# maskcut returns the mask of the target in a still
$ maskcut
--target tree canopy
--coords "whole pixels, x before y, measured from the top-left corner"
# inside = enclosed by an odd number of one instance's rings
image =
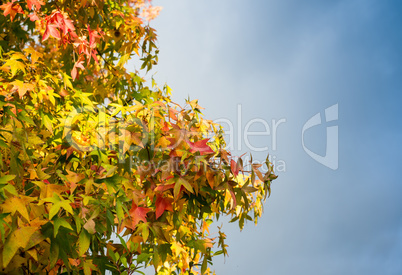
[[[266,173],[259,172],[260,164],[243,164],[242,158],[233,157],[225,148],[222,128],[212,121],[204,118],[197,100],[187,101],[183,107],[171,100],[169,86],[159,87],[153,79],[147,86],[143,75],[158,63],[158,49],[156,43],[156,32],[148,23],[158,15],[160,8],[145,0],[51,0],[0,1],[0,236],[0,267],[3,274],[104,274],[107,270],[115,274],[128,274],[141,273],[144,267],[153,265],[157,274],[209,274],[213,256],[227,253],[226,236],[219,227],[216,234],[208,227],[222,216],[230,216],[242,229],[246,220],[257,222],[262,213],[263,202],[270,193],[270,184],[275,177],[271,162],[266,161]],[[131,58],[137,58],[142,64],[140,71],[130,72],[124,67]]]

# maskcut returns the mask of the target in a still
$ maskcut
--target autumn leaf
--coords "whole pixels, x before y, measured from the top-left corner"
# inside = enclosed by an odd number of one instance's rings
[[[95,225],[96,225],[94,220],[93,219],[89,219],[84,225],[84,228],[89,232],[87,233],[94,234],[96,233]]]
[[[133,201],[132,204],[132,206],[129,212],[131,219],[131,228],[133,228],[137,225],[139,221],[143,221],[145,224],[147,221],[146,217],[147,213],[151,210],[149,208],[139,207]]]
[[[22,98],[25,94],[28,91],[32,91],[34,89],[34,85],[30,83],[25,83],[19,80],[15,80],[15,81],[10,84],[13,84],[14,86],[14,88],[17,92],[18,90],[19,97]]]
[[[211,221],[229,215],[243,228],[246,219],[256,221],[262,213],[264,199],[271,192],[271,181],[276,178],[272,166],[267,159],[268,172],[262,173],[255,164],[250,172],[243,171],[241,156],[235,162],[225,148],[224,135],[221,126],[203,117],[197,100],[187,100],[184,107],[172,101],[170,87],[165,84],[161,90],[154,78],[149,85],[143,74],[157,64],[159,51],[156,32],[140,15],[152,20],[159,12],[161,7],[153,7],[150,1],[81,1],[7,0],[0,4],[8,30],[0,35],[0,120],[1,173],[0,178],[0,239],[2,271],[12,274],[45,272],[52,274],[68,271],[73,274],[112,273],[132,273],[153,265],[157,271],[168,274],[175,272],[201,274],[213,274],[208,267],[215,255],[227,254],[224,234],[219,229],[219,241],[215,241]],[[126,66],[133,58],[143,62],[138,71]],[[124,233],[115,243],[112,235]]]
[[[43,57],[43,54],[37,51],[32,47],[28,47],[30,48],[24,49],[24,50],[26,53],[31,55],[31,60],[32,64],[36,63],[38,59]]]
[[[70,231],[74,231],[74,230],[71,226],[65,219],[61,218],[57,218],[54,222],[54,237],[56,238],[57,235],[60,227],[62,227],[72,230]]]
[[[12,180],[17,176],[15,175],[7,175],[0,177],[0,184],[4,184],[7,183]]]
[[[82,68],[80,69],[85,70],[85,67],[83,66],[84,62],[82,58],[80,58],[74,65],[74,66],[71,72],[72,79],[74,80],[76,79],[78,75],[78,71],[77,68]]]
[[[59,30],[57,25],[48,23],[46,26],[46,28],[42,38],[42,42],[46,41],[50,36],[51,36],[57,39],[61,39]]]
[[[6,241],[4,245],[3,252],[3,266],[7,266],[8,264],[12,259],[18,250],[20,248],[24,249],[27,245],[32,235],[36,232],[38,228],[29,226],[25,226],[16,229],[10,234]]]
[[[25,218],[28,222],[30,220],[28,212],[26,205],[27,202],[24,200],[20,198],[14,197],[12,197],[3,202],[1,206],[3,213],[10,213],[13,215],[17,212],[21,214],[21,216]]]
[[[40,10],[41,6],[46,4],[42,1],[38,0],[27,0],[27,5],[30,10],[34,7],[38,10]]]
[[[17,4],[13,3],[17,1],[16,0],[12,0],[14,1],[1,5],[0,8],[5,11],[4,12],[3,15],[6,16],[9,14],[10,16],[11,21],[13,21],[17,13],[24,14],[24,12],[21,7],[17,2]]]
[[[165,185],[158,185],[155,189],[154,191],[161,192],[163,192],[167,190],[172,189],[174,188],[175,184],[169,184]],[[169,176],[172,177],[174,176]]]
[[[232,158],[230,163],[231,167],[231,170],[234,176],[237,176],[239,173],[239,169],[237,165],[236,160],[235,162]]]
[[[10,59],[5,62],[5,64],[1,67],[9,69],[11,68],[12,76],[15,76],[18,71],[21,71],[25,73],[26,71],[24,63],[23,63],[20,61],[14,59]]]
[[[157,220],[164,212],[166,210],[173,212],[172,201],[171,199],[163,197],[159,195],[157,198],[155,205],[156,211],[155,210],[156,218]]]
[[[202,155],[210,154],[214,154],[215,152],[207,145],[207,141],[208,143],[209,139],[204,139],[196,142],[187,141],[187,142],[190,147],[190,152],[193,153],[198,152]]]
[[[81,256],[85,254],[89,248],[91,239],[90,235],[84,228],[79,235],[78,243],[79,251],[79,255]]]
[[[150,21],[156,18],[159,14],[159,13],[162,9],[162,7],[158,6],[151,6],[144,8],[144,9],[141,15],[143,17],[148,21]]]

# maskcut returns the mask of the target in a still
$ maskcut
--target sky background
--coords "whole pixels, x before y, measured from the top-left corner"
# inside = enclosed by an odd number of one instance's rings
[[[244,139],[234,138],[234,155],[251,152],[256,159],[263,160],[268,152],[287,169],[278,173],[279,178],[272,183],[272,194],[265,204],[265,211],[257,226],[249,222],[241,233],[237,225],[225,223],[223,228],[228,237],[229,258],[215,257],[213,269],[219,274],[293,275],[316,274],[366,274],[402,274],[402,186],[400,178],[402,167],[402,40],[402,2],[387,0],[305,0],[262,0],[248,1],[228,0],[212,1],[160,0],[153,3],[164,7],[159,17],[150,24],[158,31],[160,52],[155,78],[162,86],[166,81],[173,90],[173,99],[182,105],[185,98],[198,99],[207,119],[229,119],[235,130],[244,132],[245,124],[254,119],[262,119],[268,123],[272,135],[249,138],[253,147],[269,147],[263,152],[255,152],[246,146]],[[338,103],[339,120],[321,124],[305,132],[305,146],[321,156],[326,152],[327,126],[339,126],[339,169],[333,170],[315,161],[302,149],[302,127],[311,117]],[[274,141],[272,121],[287,120],[278,126]],[[254,123],[249,130],[265,131],[263,123]]]

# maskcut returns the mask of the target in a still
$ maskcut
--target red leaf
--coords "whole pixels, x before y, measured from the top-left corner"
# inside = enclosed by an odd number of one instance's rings
[[[49,22],[48,21],[42,40],[42,42],[48,39],[49,36],[52,36],[56,38],[56,39],[60,39],[60,35],[59,31],[57,27],[57,25],[53,24],[49,24]]]
[[[95,48],[96,46],[96,38],[100,38],[101,37],[96,30],[91,30],[88,24],[87,30],[88,28],[89,38],[89,45],[91,48]]]
[[[99,64],[98,58],[97,58],[96,54],[97,52],[95,48],[94,50],[92,50],[91,54],[97,64]]]
[[[164,212],[166,210],[173,212],[172,202],[169,198],[165,198],[159,195],[158,194],[157,199],[155,204],[156,210],[156,219],[158,219]]]
[[[196,142],[194,143],[190,141],[187,141],[190,147],[190,151],[191,153],[200,152],[201,155],[210,154],[216,153],[207,145],[207,143],[209,140],[208,138]]]
[[[234,175],[237,176],[239,172],[239,169],[236,162],[232,159],[230,165],[231,163],[231,170]]]
[[[71,20],[67,18],[63,18],[64,23],[63,26],[63,34],[65,35],[69,32],[74,32],[75,30],[75,28],[72,21]]]

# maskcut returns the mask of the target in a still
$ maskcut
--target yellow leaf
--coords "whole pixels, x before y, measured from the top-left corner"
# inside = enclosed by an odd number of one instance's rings
[[[36,248],[33,248],[27,251],[26,252],[36,261],[38,261],[38,254]]]
[[[14,197],[7,199],[1,206],[2,210],[3,208],[3,213],[10,213],[13,215],[17,212],[21,214],[21,216],[25,218],[28,222],[30,220],[29,217],[29,215],[26,207],[26,203],[25,201],[21,199],[16,197]]]
[[[167,149],[170,144],[170,142],[167,138],[163,136],[163,137],[160,138],[158,142],[157,147],[161,147],[163,149]]]
[[[59,195],[63,192],[67,191],[68,189],[66,186],[54,184],[46,184],[48,185],[44,185],[41,191],[41,199],[52,197],[55,192],[58,196]]]
[[[27,59],[24,54],[23,54],[20,52],[16,52],[12,54],[10,58],[12,60],[16,60],[20,59],[24,61],[27,61]]]
[[[191,185],[187,180],[183,178],[179,178],[180,184],[186,188],[189,192],[194,193],[193,187]]]
[[[25,67],[25,65],[21,62],[16,60],[10,59],[11,60],[7,60],[5,64],[1,67],[4,69],[10,69],[11,67],[12,76],[14,76],[17,72],[19,70],[23,71],[24,73],[26,72]]]
[[[22,227],[17,229],[10,234],[5,243],[3,251],[3,266],[6,267],[10,262],[20,247],[21,248],[25,248],[27,245],[32,235],[37,231],[37,227],[34,227],[28,226],[26,227]]]
[[[67,170],[68,175],[65,176],[67,179],[70,185],[70,191],[73,192],[75,190],[76,184],[85,178],[85,174],[78,174],[71,171]]]
[[[30,47],[23,50],[28,54],[31,54],[31,58],[32,64],[36,63],[38,59],[43,57],[43,54],[37,51],[32,47]]]

